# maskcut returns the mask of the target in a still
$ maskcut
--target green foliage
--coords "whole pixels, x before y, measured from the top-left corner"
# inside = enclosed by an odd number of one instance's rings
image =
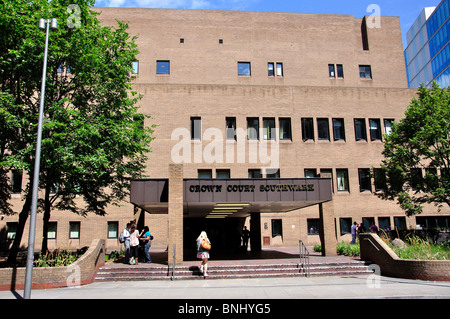
[[[343,241],[337,244],[337,251],[338,255],[342,255],[354,257],[355,256],[359,256],[360,254],[360,248],[359,244],[354,244],[346,243]]]
[[[407,238],[406,243],[408,245],[404,248],[399,247],[395,247],[390,244],[388,244],[398,257],[402,259],[425,260],[450,260],[450,246],[448,242],[446,243],[430,244],[428,241],[424,240],[417,236],[412,236]]]
[[[435,83],[432,89],[418,88],[418,98],[413,99],[405,113],[405,117],[398,123],[394,123],[391,134],[385,136],[385,141],[383,154],[385,158],[380,166],[385,170],[387,176],[385,192],[378,193],[377,196],[389,200],[396,200],[408,216],[422,213],[424,203],[432,203],[439,207],[445,205],[450,206],[450,89],[441,89]],[[426,172],[425,176],[418,174],[423,168]]]
[[[67,266],[71,264],[77,260],[80,256],[76,253],[71,253],[67,251],[58,249],[52,252],[47,252],[44,254],[41,253],[36,261],[34,261],[34,267],[58,267]]]

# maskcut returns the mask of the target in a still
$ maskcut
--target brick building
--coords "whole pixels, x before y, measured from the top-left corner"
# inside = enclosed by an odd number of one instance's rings
[[[381,17],[378,25],[371,24],[369,18],[356,18],[348,15],[160,9],[96,8],[104,25],[116,25],[116,19],[128,22],[130,34],[138,35],[139,57],[133,65],[136,75],[134,88],[145,96],[140,102],[141,112],[153,116],[145,125],[157,124],[148,163],[148,182],[166,181],[171,175],[179,184],[168,183],[167,190],[162,186],[159,202],[146,203],[132,199],[119,208],[111,206],[106,217],[81,217],[68,213],[53,212],[49,248],[86,246],[95,238],[105,238],[108,249],[119,249],[118,234],[129,220],[136,219],[140,226],[148,225],[154,237],[153,247],[170,247],[174,243],[189,250],[200,229],[205,229],[214,237],[217,249],[230,249],[240,244],[240,235],[244,224],[257,234],[252,246],[295,245],[300,238],[308,245],[320,243],[319,228],[338,241],[349,239],[350,226],[355,221],[369,226],[373,221],[381,228],[415,228],[417,224],[449,226],[450,212],[447,207],[438,212],[434,206],[427,207],[421,216],[408,218],[394,202],[383,201],[373,194],[383,188],[369,172],[372,167],[377,174],[382,158],[383,134],[389,133],[392,121],[401,119],[416,90],[408,89],[399,17]],[[205,205],[188,203],[186,185],[189,180],[199,181],[192,191],[211,188],[219,179],[228,182],[222,189],[231,185],[230,191],[245,192],[244,180],[256,182],[255,190],[279,184],[274,191],[281,193],[303,182],[308,193],[308,179],[321,181],[324,177],[330,188],[331,199],[283,205],[283,199],[274,200],[263,208],[255,202],[235,201],[240,210],[231,212],[226,218],[208,218],[219,203],[211,200]],[[5,238],[14,235],[14,217],[4,217],[0,223]],[[178,217],[171,221],[170,209],[177,209]],[[38,216],[37,239],[43,224]],[[14,194],[15,200],[20,201],[20,194]]]

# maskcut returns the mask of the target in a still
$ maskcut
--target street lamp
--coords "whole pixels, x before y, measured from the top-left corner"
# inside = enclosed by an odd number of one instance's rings
[[[49,32],[49,28],[56,29],[57,27],[57,19],[53,18],[48,20],[44,19],[39,19],[39,29],[46,29],[45,49],[43,67],[40,101],[39,116],[36,149],[34,173],[32,196],[32,203],[30,219],[27,260],[25,280],[24,291],[24,299],[30,299],[32,282],[32,274],[34,258],[34,252],[35,234],[37,210],[38,192],[39,181],[40,163],[41,144],[43,120],[44,103],[46,76]]]

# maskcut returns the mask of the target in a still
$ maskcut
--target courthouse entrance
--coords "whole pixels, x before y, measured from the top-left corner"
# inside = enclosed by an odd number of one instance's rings
[[[284,213],[314,205],[319,205],[322,251],[323,255],[335,255],[336,241],[334,226],[334,214],[331,203],[332,198],[331,189],[331,180],[327,178],[308,178],[244,179],[183,179],[183,166],[179,164],[169,164],[169,179],[151,179],[131,180],[131,203],[152,214],[168,214],[168,236],[169,262],[173,262],[172,254],[175,249],[175,263],[183,262],[183,249],[192,247],[200,231],[210,229],[208,236],[215,240],[214,245],[218,248],[228,249],[238,245],[240,239],[239,230],[243,229],[245,217],[250,217],[250,227],[251,231],[250,246],[253,252],[261,250],[261,214],[277,212]]]

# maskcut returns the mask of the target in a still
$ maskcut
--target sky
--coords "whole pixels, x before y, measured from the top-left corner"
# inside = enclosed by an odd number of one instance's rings
[[[96,0],[95,7],[122,7],[145,8],[166,8],[189,9],[228,10],[262,11],[281,12],[317,13],[330,14],[347,14],[352,15],[356,18],[361,18],[365,15],[372,15],[374,11],[368,9],[371,4],[376,4],[380,11],[381,16],[399,16],[402,30],[404,48],[406,45],[405,35],[424,7],[430,7],[437,6],[441,0]]]

